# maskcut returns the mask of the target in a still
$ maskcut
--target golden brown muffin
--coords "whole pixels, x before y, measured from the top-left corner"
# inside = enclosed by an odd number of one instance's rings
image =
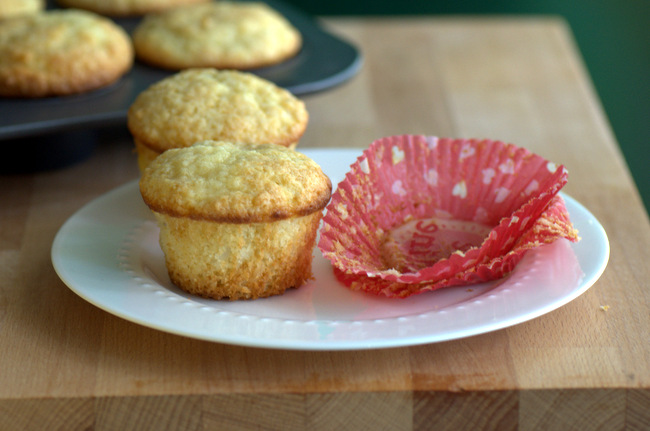
[[[63,95],[84,92],[108,85],[116,81],[131,68],[133,61],[133,49],[129,38],[122,28],[105,18],[89,12],[73,10],[50,11],[18,16],[0,21],[0,95],[18,97],[39,97]]]
[[[0,19],[17,15],[34,13],[43,10],[45,6],[44,0],[0,0]]]
[[[137,58],[154,66],[175,70],[197,67],[213,67],[223,69],[249,69],[275,64],[294,56],[299,50],[302,44],[301,33],[281,15],[264,3],[219,1],[188,7],[179,8],[160,14],[147,16],[134,31],[133,37]]]
[[[237,144],[204,140],[190,147],[168,150],[148,165],[140,181],[140,190],[145,203],[152,209],[160,227],[160,244],[163,251],[168,272],[172,282],[187,292],[209,298],[252,299],[281,294],[287,289],[298,287],[311,277],[312,250],[323,209],[329,200],[331,192],[331,182],[316,163],[301,153],[273,144]]]
[[[172,8],[207,2],[212,0],[57,0],[57,3],[62,6],[83,9],[104,15],[113,16],[127,16],[144,15],[149,13],[160,12]]]
[[[171,148],[187,147],[196,142],[209,139],[235,142],[270,143],[294,148],[306,129],[308,116],[304,103],[289,92],[272,83],[247,72],[233,71],[220,71],[213,69],[190,69],[176,74],[154,84],[139,95],[129,109],[127,119],[129,129],[134,138],[141,170],[158,155]]]

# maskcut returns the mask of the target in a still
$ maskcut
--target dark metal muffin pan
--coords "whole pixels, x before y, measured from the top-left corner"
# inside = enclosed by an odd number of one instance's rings
[[[132,69],[117,82],[107,87],[83,94],[37,99],[0,98],[0,140],[8,143],[17,139],[78,129],[116,124],[125,124],[127,110],[139,93],[154,83],[174,73],[146,65],[136,61]],[[314,19],[289,5],[275,0],[267,0],[268,4],[281,13],[299,29],[303,36],[303,47],[295,57],[275,66],[249,70],[254,74],[269,80],[299,96],[324,90],[344,82],[356,74],[361,66],[361,55],[356,47],[323,29]],[[114,19],[130,33],[138,23],[140,18]],[[57,8],[50,3],[49,8]],[[18,144],[11,142],[14,147]]]

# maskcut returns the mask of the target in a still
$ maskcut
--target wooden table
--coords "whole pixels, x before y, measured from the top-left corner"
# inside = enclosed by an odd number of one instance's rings
[[[359,45],[365,56],[364,68],[353,80],[331,91],[305,97],[311,118],[301,147],[365,147],[374,139],[391,134],[414,133],[454,137],[486,137],[515,143],[568,166],[571,178],[565,191],[592,211],[608,233],[612,253],[605,273],[590,290],[564,307],[526,323],[492,333],[437,344],[378,350],[330,352],[303,352],[239,347],[184,338],[143,327],[99,310],[70,291],[56,276],[50,260],[50,246],[59,227],[85,203],[138,176],[132,144],[123,129],[103,132],[96,153],[82,163],[50,173],[0,176],[0,429],[83,429],[158,430],[259,429],[308,430],[335,429],[431,429],[434,425],[451,429],[648,429],[650,425],[650,264],[650,224],[566,24],[555,18],[494,18],[480,19],[326,19],[327,27]]]

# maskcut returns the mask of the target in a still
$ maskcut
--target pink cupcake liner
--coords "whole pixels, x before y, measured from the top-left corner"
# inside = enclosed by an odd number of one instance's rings
[[[491,280],[501,277],[511,271],[527,250],[562,237],[577,241],[577,236],[571,225],[562,199],[557,194],[567,181],[569,175],[563,166],[557,166],[523,148],[497,141],[484,140],[440,139],[433,137],[404,135],[384,138],[373,143],[356,161],[333,195],[324,218],[319,247],[325,257],[331,261],[338,279],[349,287],[392,297],[404,297],[430,290]]]

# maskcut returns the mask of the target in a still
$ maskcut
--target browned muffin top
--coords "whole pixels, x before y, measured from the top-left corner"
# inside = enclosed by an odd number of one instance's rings
[[[315,161],[302,154],[284,147],[271,144],[236,144],[224,142],[204,141],[190,147],[168,150],[154,160],[146,169],[140,181],[140,189],[145,203],[154,211],[174,216],[233,223],[264,222],[306,215],[323,209],[329,200],[331,192],[331,182]]]

